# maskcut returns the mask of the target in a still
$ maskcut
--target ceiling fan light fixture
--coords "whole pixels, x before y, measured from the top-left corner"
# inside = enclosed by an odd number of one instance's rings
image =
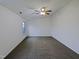
[[[43,7],[40,9],[40,11],[41,9],[40,14],[44,16],[50,15],[50,11],[51,12],[53,11],[46,8],[47,7]]]
[[[42,8],[41,11],[45,11],[46,10]]]
[[[46,12],[47,7],[46,9],[46,7],[42,7],[41,10],[40,14],[44,16],[47,15]]]
[[[41,15],[45,15],[47,13],[43,12],[40,12]]]
[[[42,7],[41,10],[41,12],[45,12],[46,11],[46,7]]]

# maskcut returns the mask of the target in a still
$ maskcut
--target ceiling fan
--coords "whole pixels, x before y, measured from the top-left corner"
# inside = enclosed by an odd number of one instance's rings
[[[49,14],[53,11],[46,8],[47,7],[42,7],[40,10],[40,14],[42,15],[46,15],[44,16],[49,15],[51,15]]]
[[[51,14],[50,13],[53,11],[46,8],[48,7],[43,7],[41,8],[39,9],[41,10],[36,10],[32,8],[28,8],[31,9],[32,9],[33,12],[31,13],[33,14],[46,16]],[[22,14],[22,11],[18,12],[21,14]]]

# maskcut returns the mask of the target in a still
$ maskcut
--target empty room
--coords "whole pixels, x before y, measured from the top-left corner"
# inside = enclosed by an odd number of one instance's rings
[[[0,59],[79,59],[79,0],[0,0]]]

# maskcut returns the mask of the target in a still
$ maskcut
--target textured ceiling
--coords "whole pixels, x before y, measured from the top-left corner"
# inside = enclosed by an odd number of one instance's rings
[[[30,17],[41,17],[37,15],[33,15],[32,13],[34,12],[34,9],[38,9],[44,6],[47,7],[52,10],[52,14],[53,13],[57,10],[61,8],[70,2],[72,0],[0,0],[0,4],[6,7],[12,11],[23,17],[26,18],[29,16]],[[19,14],[20,10],[21,11],[24,13],[21,15]]]

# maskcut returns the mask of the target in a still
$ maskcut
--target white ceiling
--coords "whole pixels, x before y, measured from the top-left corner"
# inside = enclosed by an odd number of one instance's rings
[[[23,17],[26,18],[29,16],[30,17],[40,17],[37,15],[33,15],[32,12],[35,12],[31,9],[38,9],[44,6],[47,7],[52,10],[52,12],[53,14],[56,10],[61,8],[70,2],[72,0],[0,0],[0,4],[8,8],[19,15]],[[21,11],[24,13],[21,15],[19,14],[20,10]]]

